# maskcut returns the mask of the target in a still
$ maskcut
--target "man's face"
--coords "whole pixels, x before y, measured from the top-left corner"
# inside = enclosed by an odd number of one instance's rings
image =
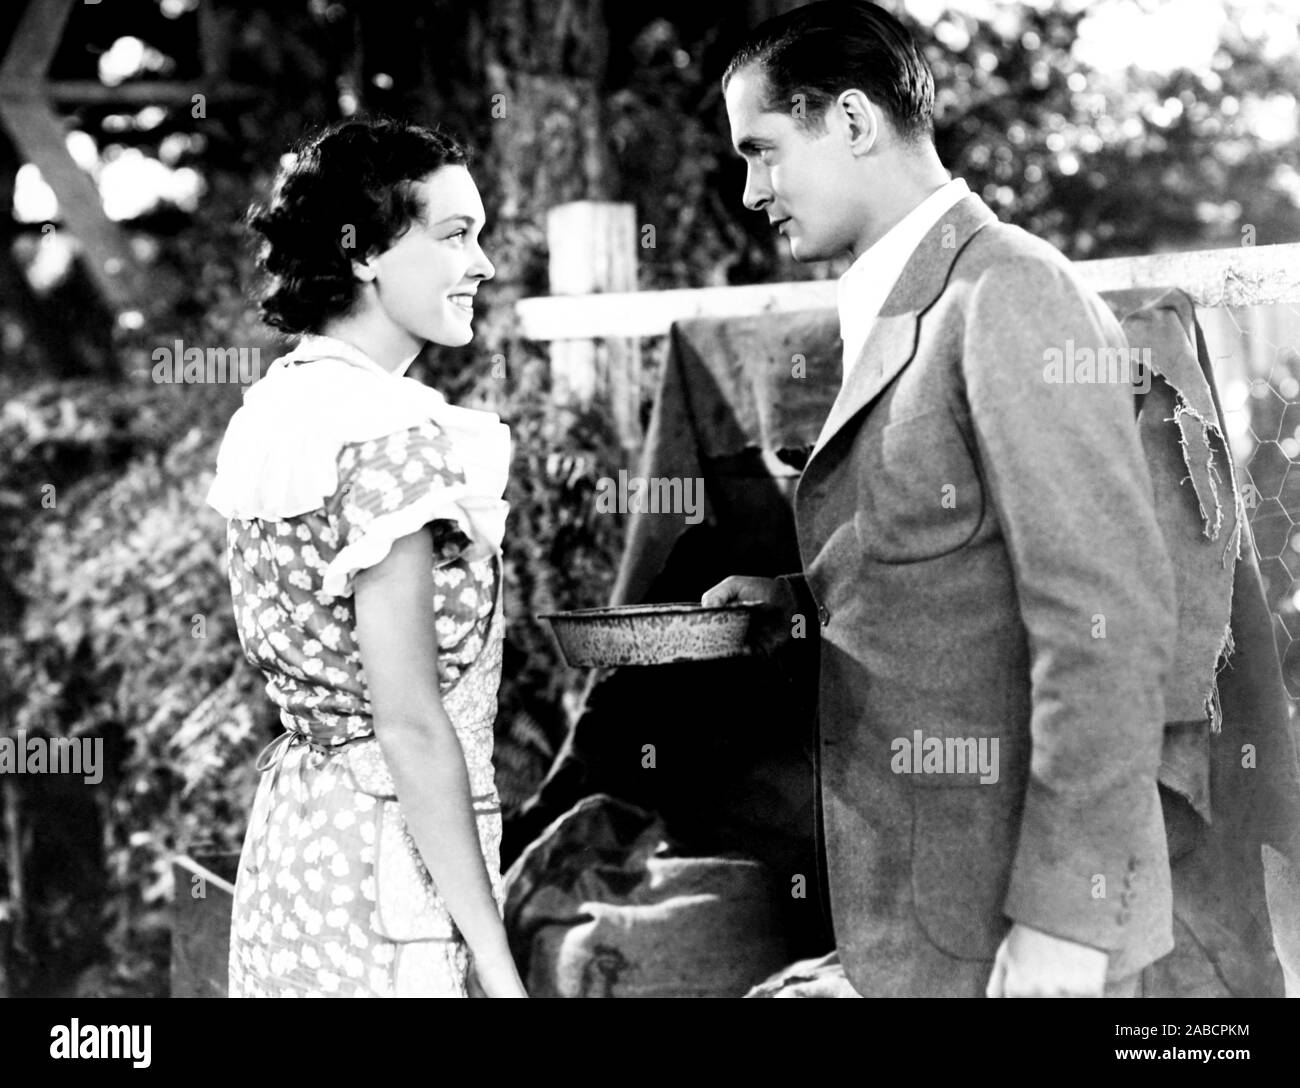
[[[733,75],[725,94],[733,146],[747,163],[747,177],[742,199],[746,208],[763,212],[790,242],[792,257],[802,262],[833,259],[851,249],[863,228],[862,202],[864,195],[843,128],[831,122],[821,134],[803,131],[793,118],[794,102],[789,111],[765,112],[762,107],[766,92],[766,76],[752,64]]]

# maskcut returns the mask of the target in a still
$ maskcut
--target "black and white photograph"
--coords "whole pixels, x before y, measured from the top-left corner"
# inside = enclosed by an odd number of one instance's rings
[[[1270,1006],[1224,1000],[1300,996],[1300,6],[1282,0],[10,0],[0,11],[0,995],[49,1009],[30,1051],[43,1061],[149,1067],[153,1045],[201,1038],[162,998],[1217,998],[1213,1003],[1108,1006],[1076,1031],[1104,1069],[1164,1062],[1249,1066]],[[232,1036],[275,1030],[259,1007],[219,1005]],[[881,1031],[919,1006],[888,1002]]]

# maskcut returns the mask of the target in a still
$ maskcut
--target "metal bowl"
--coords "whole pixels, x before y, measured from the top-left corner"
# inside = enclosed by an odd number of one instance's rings
[[[753,652],[747,640],[756,605],[736,604],[715,607],[683,602],[596,608],[541,615],[550,625],[565,659],[571,667],[594,667],[665,664],[743,656]]]

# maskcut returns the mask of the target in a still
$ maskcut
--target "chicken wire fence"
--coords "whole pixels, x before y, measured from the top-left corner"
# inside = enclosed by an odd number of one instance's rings
[[[1263,578],[1294,719],[1300,694],[1300,307],[1284,302],[1259,306],[1198,308],[1198,319],[1204,333],[1214,371],[1239,484]]]

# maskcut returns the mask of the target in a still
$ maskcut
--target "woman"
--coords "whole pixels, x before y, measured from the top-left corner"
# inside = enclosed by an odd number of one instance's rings
[[[263,671],[287,731],[267,748],[237,877],[230,957],[231,996],[465,996],[470,965],[487,996],[526,996],[508,949],[499,910],[500,815],[490,756],[501,660],[501,563],[510,432],[492,413],[457,408],[404,373],[426,342],[463,346],[472,339],[472,296],[495,271],[478,244],[485,214],[462,147],[441,132],[392,121],[349,121],[310,138],[285,159],[268,207],[253,208],[248,221],[264,238],[259,264],[269,283],[260,308],[265,321],[302,339],[250,389],[227,429],[208,501],[228,518],[227,559],[238,632],[245,655]]]

